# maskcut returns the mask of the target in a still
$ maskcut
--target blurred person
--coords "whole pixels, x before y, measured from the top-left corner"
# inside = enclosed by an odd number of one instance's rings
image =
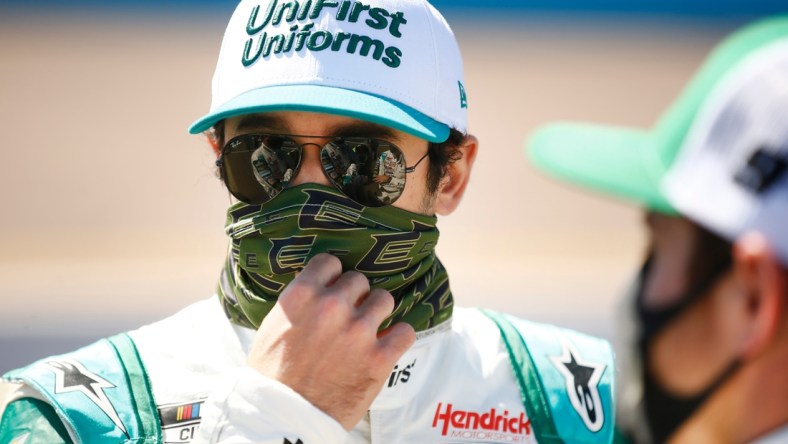
[[[528,140],[529,154],[536,165],[563,180],[638,202],[646,208],[646,224],[651,244],[630,295],[624,299],[618,359],[622,369],[617,406],[621,442],[654,443],[788,443],[788,201],[788,16],[752,23],[720,43],[678,99],[650,131],[598,125],[559,123],[540,129]]]
[[[435,254],[437,214],[448,215],[458,206],[467,184],[479,142],[467,132],[467,106],[461,57],[454,36],[443,17],[424,0],[264,2],[243,1],[238,5],[225,32],[213,84],[211,111],[189,128],[193,134],[207,132],[216,152],[219,175],[237,202],[230,205],[225,229],[231,243],[216,295],[159,322],[99,342],[69,354],[48,358],[5,375],[0,387],[0,442],[96,442],[415,443],[457,442],[498,443],[604,443],[613,439],[612,351],[604,340],[483,310],[455,308],[448,275]],[[374,187],[396,186],[396,196],[384,202],[376,192],[352,197],[341,192],[348,163],[330,158],[334,151],[358,160],[357,170],[369,173],[383,151],[392,153],[389,167],[407,178]],[[294,164],[292,178],[282,176]]]

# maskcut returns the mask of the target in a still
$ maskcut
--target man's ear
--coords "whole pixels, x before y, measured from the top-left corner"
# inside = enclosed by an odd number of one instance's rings
[[[478,139],[472,135],[467,135],[459,149],[462,154],[461,158],[454,161],[449,164],[446,175],[442,180],[437,193],[434,210],[438,214],[443,215],[447,215],[453,212],[459,204],[469,181],[473,164],[475,160],[478,147]]]
[[[738,319],[743,322],[740,340],[740,351],[745,358],[755,357],[766,350],[777,334],[784,317],[784,305],[786,301],[786,276],[763,235],[756,232],[748,232],[736,241],[733,252],[734,269],[742,290],[735,306],[739,313]]]

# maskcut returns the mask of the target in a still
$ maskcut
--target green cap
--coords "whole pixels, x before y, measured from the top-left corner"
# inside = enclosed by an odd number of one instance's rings
[[[756,22],[734,33],[715,48],[694,78],[651,130],[575,123],[554,123],[539,129],[526,141],[526,153],[538,167],[564,180],[640,203],[651,210],[672,214],[676,211],[661,189],[660,183],[673,164],[705,101],[730,71],[743,59],[755,50],[776,40],[788,36],[788,16],[781,16]]]

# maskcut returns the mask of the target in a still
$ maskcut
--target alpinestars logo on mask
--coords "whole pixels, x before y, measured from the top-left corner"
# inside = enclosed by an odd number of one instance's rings
[[[565,340],[562,340],[563,352],[561,356],[549,356],[550,359],[565,379],[567,392],[573,407],[579,415],[588,429],[592,432],[598,432],[604,426],[604,413],[598,386],[606,365],[585,361],[574,347]]]
[[[54,394],[62,394],[72,392],[81,392],[103,412],[107,415],[114,424],[125,434],[128,434],[114,407],[108,398],[104,390],[105,389],[115,388],[115,385],[90,371],[79,362],[71,360],[53,361],[46,363],[55,374],[55,385]]]

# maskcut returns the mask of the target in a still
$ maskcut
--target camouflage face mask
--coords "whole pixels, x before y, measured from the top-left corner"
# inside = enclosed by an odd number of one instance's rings
[[[418,331],[427,329],[450,318],[453,305],[447,274],[434,252],[439,235],[436,225],[437,218],[413,213],[390,206],[375,208],[359,205],[332,188],[314,184],[305,184],[286,189],[274,199],[261,206],[238,203],[229,208],[225,231],[232,240],[230,250],[217,291],[230,320],[242,326],[256,329],[276,302],[278,295],[312,257],[320,253],[329,253],[341,259],[344,271],[355,270],[368,277],[371,287],[389,290],[395,298],[396,309],[380,328],[402,321],[409,323]]]

